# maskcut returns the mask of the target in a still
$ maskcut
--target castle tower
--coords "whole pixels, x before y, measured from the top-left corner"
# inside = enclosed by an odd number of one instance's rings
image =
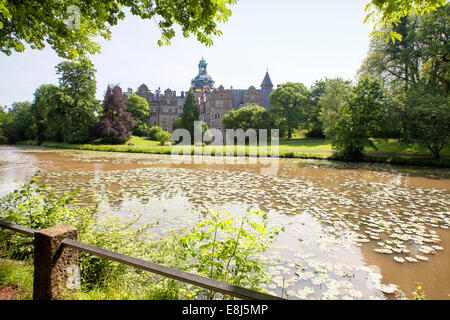
[[[195,91],[200,92],[204,92],[207,87],[210,91],[214,86],[214,81],[213,81],[211,76],[207,74],[207,65],[206,61],[202,58],[199,63],[198,66],[198,70],[199,68],[198,74],[191,82],[191,88]]]
[[[262,83],[261,84],[261,89],[264,90],[272,90],[273,88],[273,84],[271,80],[269,75],[268,70],[267,70],[264,78]]]

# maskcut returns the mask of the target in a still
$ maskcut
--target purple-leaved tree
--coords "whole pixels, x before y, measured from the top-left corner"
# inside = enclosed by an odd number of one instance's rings
[[[121,88],[117,85],[113,87],[108,86],[103,103],[103,110],[98,126],[98,131],[104,142],[111,143],[122,143],[128,141],[131,137],[130,129],[136,125],[136,121],[131,117],[131,113],[126,111],[126,107],[127,103],[125,98],[123,96]]]

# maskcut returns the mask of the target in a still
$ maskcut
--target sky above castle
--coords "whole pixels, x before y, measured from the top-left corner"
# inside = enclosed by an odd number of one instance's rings
[[[102,52],[91,58],[97,70],[97,97],[101,100],[108,84],[119,84],[124,91],[130,86],[135,91],[140,84],[145,83],[153,93],[159,87],[163,90],[169,88],[178,92],[188,90],[192,79],[198,74],[198,61],[204,57],[208,64],[208,72],[212,77],[217,87],[222,84],[227,89],[231,87],[245,89],[252,85],[259,88],[268,67],[271,78],[275,86],[287,82],[301,82],[310,87],[317,79],[340,76],[346,79],[353,79],[368,50],[371,26],[364,24],[364,7],[369,0],[241,0],[232,9],[233,14],[228,23],[220,26],[224,36],[215,39],[213,46],[208,48],[200,44],[193,38],[184,39],[179,32],[170,47],[158,47],[156,43],[160,36],[158,27],[153,20],[144,21],[130,15],[112,29],[112,39],[108,41],[101,39]],[[10,105],[15,101],[32,101],[35,89],[42,84],[58,82],[54,67],[62,60],[49,47],[41,51],[28,49],[23,53],[13,53],[10,57],[0,53],[0,106]]]

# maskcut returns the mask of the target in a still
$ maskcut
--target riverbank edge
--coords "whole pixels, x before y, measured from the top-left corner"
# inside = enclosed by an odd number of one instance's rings
[[[21,146],[21,145],[36,146],[57,149],[66,149],[109,152],[142,153],[153,154],[160,154],[171,155],[172,151],[171,147],[164,146],[158,147],[147,147],[123,145],[105,145],[83,144],[72,144],[53,142],[45,142],[39,145],[33,141],[16,142],[16,145]],[[450,168],[450,158],[443,158],[437,159],[421,155],[415,156],[409,156],[394,154],[385,154],[379,155],[364,153],[364,158],[357,162],[362,162],[388,164],[429,167]],[[323,160],[349,162],[340,153],[300,152],[279,152],[279,158],[296,159],[304,159]],[[191,155],[195,155],[194,146],[191,146]],[[250,157],[249,151],[245,151],[245,157]],[[216,156],[213,149],[210,156]],[[271,156],[269,151],[267,157]],[[238,156],[236,152],[233,156]],[[209,155],[208,153],[203,155]]]

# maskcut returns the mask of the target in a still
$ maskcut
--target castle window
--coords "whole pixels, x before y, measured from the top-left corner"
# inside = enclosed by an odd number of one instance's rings
[[[163,113],[167,113],[170,111],[168,110],[170,109],[166,108],[161,109],[163,110]]]
[[[215,104],[216,106],[217,107],[223,107],[223,101],[221,100],[216,100]]]
[[[214,116],[215,119],[220,119],[220,113],[216,113]]]
[[[167,123],[167,118],[163,118],[162,121],[163,125],[166,125]]]

